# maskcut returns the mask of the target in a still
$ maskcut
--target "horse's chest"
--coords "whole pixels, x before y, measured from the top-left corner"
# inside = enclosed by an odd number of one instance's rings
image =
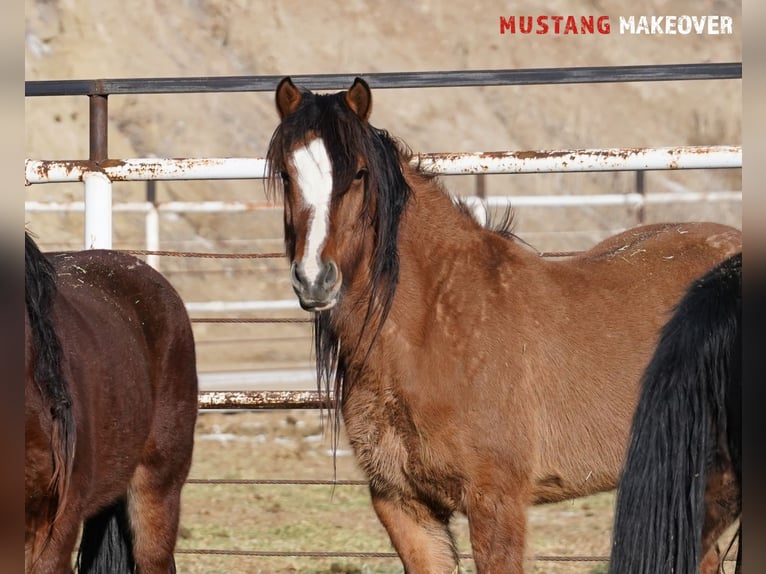
[[[437,447],[438,441],[424,441],[408,409],[397,397],[385,392],[377,393],[360,390],[349,395],[343,405],[344,423],[352,446],[360,466],[367,476],[374,494],[407,498],[427,499],[440,508],[451,511],[459,509],[462,487],[456,462]]]

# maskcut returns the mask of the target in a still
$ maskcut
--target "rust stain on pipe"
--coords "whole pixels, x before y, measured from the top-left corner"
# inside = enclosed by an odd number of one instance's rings
[[[198,397],[199,408],[205,410],[219,409],[228,410],[293,409],[327,409],[333,406],[332,397],[320,396],[319,391],[200,391]]]

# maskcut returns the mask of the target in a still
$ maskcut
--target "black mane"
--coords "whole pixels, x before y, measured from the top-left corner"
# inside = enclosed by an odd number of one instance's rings
[[[364,157],[368,174],[365,179],[363,217],[368,218],[374,233],[374,249],[370,266],[369,305],[363,331],[372,328],[374,341],[389,313],[398,281],[399,265],[397,242],[399,225],[405,207],[411,196],[412,191],[403,174],[402,165],[410,161],[411,152],[387,132],[362,121],[345,103],[344,92],[328,95],[318,95],[304,90],[298,108],[284,118],[272,136],[267,154],[268,166],[268,193],[272,199],[280,188],[281,174],[285,171],[288,157],[297,144],[306,143],[314,137],[322,137],[331,161],[334,186],[332,192],[334,198],[348,189],[358,170],[358,157]],[[315,313],[314,334],[318,376],[320,390],[334,391],[336,408],[342,395],[342,385],[346,366],[344,357],[357,348],[341,348],[338,338],[332,327],[331,311]],[[294,246],[286,229],[286,249],[288,257],[294,258]]]
[[[32,352],[34,364],[33,376],[53,420],[51,442],[62,445],[62,451],[53,450],[53,473],[48,487],[56,502],[49,508],[50,529],[45,544],[48,544],[53,535],[53,525],[55,518],[62,510],[62,496],[67,492],[76,440],[74,416],[69,386],[62,369],[62,347],[51,315],[52,305],[57,293],[56,272],[50,260],[41,252],[29,233],[25,231],[25,300],[32,338]]]
[[[61,347],[50,314],[53,300],[57,292],[55,271],[50,261],[40,250],[28,232],[25,232],[25,300],[33,338],[33,350],[35,357],[34,377],[43,392],[44,396],[50,400],[54,411],[69,406],[69,399],[66,385],[61,372]]]

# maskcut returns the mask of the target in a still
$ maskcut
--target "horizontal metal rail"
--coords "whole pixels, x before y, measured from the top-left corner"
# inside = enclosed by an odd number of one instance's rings
[[[320,396],[319,391],[291,391],[200,391],[198,400],[199,408],[203,410],[240,410],[263,409],[326,409],[332,406],[332,399],[325,396]]]
[[[661,192],[642,194],[634,192],[619,194],[588,194],[512,196],[493,196],[482,198],[468,196],[460,198],[470,205],[483,204],[489,207],[502,207],[508,205],[517,207],[638,206],[649,204],[742,201],[742,191],[686,191],[684,192]],[[112,207],[112,212],[123,212],[144,213],[155,210],[161,213],[176,213],[199,212],[213,213],[232,212],[247,212],[265,209],[282,210],[282,204],[266,204],[254,202],[224,201],[210,201],[206,202],[137,202],[115,203]],[[30,212],[82,212],[84,208],[84,201],[64,202],[49,202],[27,201],[24,208]]]
[[[536,151],[457,153],[425,153],[416,155],[412,162],[435,174],[446,175],[521,173],[695,169],[740,168],[742,164],[742,146],[681,146],[658,148],[621,148]],[[75,182],[82,181],[85,174],[96,171],[104,174],[111,181],[183,180],[198,179],[262,179],[266,176],[267,162],[262,158],[202,158],[198,159],[137,158],[96,162],[81,160],[40,160],[26,159],[25,164],[25,181],[27,185],[45,183]]]
[[[372,88],[421,88],[514,85],[569,84],[620,82],[731,79],[742,78],[742,63],[718,63],[550,68],[408,72],[392,72],[349,74],[319,74],[290,76],[296,84],[314,90],[342,89],[348,87],[357,75],[363,76]],[[283,75],[255,76],[189,77],[74,80],[40,80],[25,82],[25,96],[54,96],[231,92],[254,92],[273,91]]]
[[[256,557],[291,557],[298,558],[302,557],[321,558],[356,558],[360,559],[383,558],[397,559],[400,557],[394,552],[361,552],[339,551],[288,551],[266,550],[235,550],[213,549],[191,549],[177,548],[174,553],[179,554],[214,555]],[[531,560],[538,562],[608,562],[609,556],[586,556],[534,555]],[[457,557],[462,560],[473,560],[472,554],[460,552]]]

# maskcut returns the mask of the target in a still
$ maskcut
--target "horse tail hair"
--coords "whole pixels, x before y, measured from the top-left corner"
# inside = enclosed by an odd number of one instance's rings
[[[656,350],[642,378],[639,400],[633,420],[630,440],[617,494],[609,573],[639,574],[698,572],[702,558],[702,531],[705,515],[705,494],[708,470],[727,452],[741,488],[741,413],[739,403],[741,392],[741,253],[721,263],[691,285],[662,331]]]
[[[50,261],[39,249],[27,231],[25,237],[25,301],[31,330],[33,351],[35,359],[33,376],[44,401],[49,407],[52,420],[51,443],[53,462],[53,471],[48,487],[56,500],[50,509],[51,535],[55,521],[61,516],[65,507],[73,465],[76,442],[76,431],[69,387],[61,368],[62,350],[51,316],[51,308],[57,292],[55,271]]]
[[[135,571],[135,563],[133,551],[133,541],[127,509],[127,499],[123,497],[116,502],[85,521],[77,557],[77,574],[128,574]]]

